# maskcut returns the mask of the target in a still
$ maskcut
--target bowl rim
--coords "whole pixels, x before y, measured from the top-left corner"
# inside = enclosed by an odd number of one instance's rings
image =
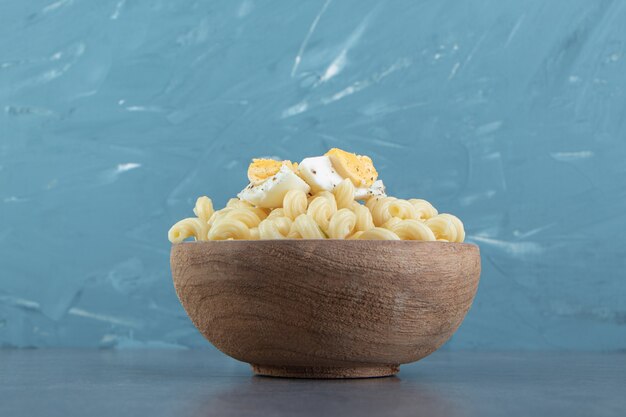
[[[419,245],[419,244],[434,245],[464,247],[480,249],[478,244],[471,242],[452,242],[430,241],[408,240],[370,240],[348,239],[332,239],[259,239],[255,240],[249,239],[225,240],[197,241],[185,241],[171,244],[172,248],[176,246],[184,246],[200,244],[209,245],[219,244],[220,245],[253,244],[267,244],[272,243],[296,245],[300,242],[305,243],[332,242],[344,242],[347,244],[353,245],[378,243],[382,245]]]

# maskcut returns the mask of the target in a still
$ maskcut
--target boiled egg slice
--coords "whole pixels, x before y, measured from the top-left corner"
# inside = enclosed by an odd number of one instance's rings
[[[307,194],[312,188],[295,173],[291,165],[286,164],[282,164],[277,172],[273,175],[260,182],[256,183],[251,182],[248,186],[237,195],[240,199],[248,202],[256,207],[267,208],[275,208],[282,207],[285,194],[291,190],[300,190]]]
[[[340,184],[346,177],[339,174],[336,169],[329,156],[325,155],[323,156],[306,158],[297,166],[298,173],[310,186],[313,193],[324,191],[332,192],[334,188]],[[380,197],[385,196],[385,186],[381,180],[377,180],[368,185],[366,181],[360,182],[361,186],[355,186],[355,199],[360,200],[365,200],[371,197]],[[362,172],[370,172],[371,179],[371,172],[364,168]]]
[[[363,187],[355,188],[355,200],[366,200],[372,197],[386,197],[385,187],[382,180],[376,180],[371,187]]]
[[[298,166],[298,174],[310,185],[312,193],[316,193],[322,191],[332,191],[343,179],[334,169],[329,157],[325,156],[315,157],[305,158]]]
[[[372,159],[366,156],[358,155],[337,148],[333,148],[324,155],[329,158],[334,169],[341,177],[350,179],[355,187],[371,187],[379,175],[373,165]]]
[[[259,184],[278,173],[282,166],[287,166],[295,173],[298,164],[287,160],[282,161],[271,159],[266,159],[253,159],[251,164],[249,166],[247,174],[251,184]]]

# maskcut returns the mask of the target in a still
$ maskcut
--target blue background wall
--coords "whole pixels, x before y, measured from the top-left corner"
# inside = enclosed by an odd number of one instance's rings
[[[221,205],[245,185],[245,169],[250,157],[274,155],[296,160],[336,146],[372,156],[392,195],[425,197],[441,209],[458,214],[467,223],[468,239],[481,245],[484,271],[475,305],[448,349],[626,349],[626,1],[542,1],[289,1],[7,0],[0,2],[0,346],[208,346],[187,319],[174,294],[169,273],[167,230],[176,219],[189,215],[196,196],[207,194]]]

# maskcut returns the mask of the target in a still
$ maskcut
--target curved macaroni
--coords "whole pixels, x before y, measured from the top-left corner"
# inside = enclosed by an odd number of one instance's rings
[[[202,221],[207,222],[213,214],[214,212],[213,204],[211,199],[205,196],[197,198],[195,206],[193,210],[194,214]]]
[[[357,238],[360,240],[400,240],[399,236],[393,232],[389,230],[379,227],[375,227],[364,232]]]
[[[376,198],[368,200],[366,205],[370,210],[372,214],[373,221],[375,226],[382,226],[386,222],[393,217],[390,212],[390,207],[397,199],[393,197],[383,197],[381,198]]]
[[[418,219],[418,212],[415,206],[408,201],[400,199],[396,199],[389,204],[388,209],[389,214],[393,217],[398,218],[402,220],[409,219]]]
[[[278,230],[282,235],[287,236],[291,230],[291,225],[292,227],[293,222],[290,218],[286,217],[277,217],[273,219],[273,221],[276,225],[278,229]]]
[[[293,237],[307,239],[321,239],[325,238],[325,237],[320,227],[316,222],[311,215],[306,214],[302,214],[296,218],[291,227],[290,236]]]
[[[210,240],[244,239],[250,239],[250,229],[243,222],[236,220],[223,220],[214,224],[209,231],[208,236],[209,241]]]
[[[337,185],[333,191],[338,209],[350,208],[355,201],[355,188],[352,182],[348,179],[344,179],[339,185]]]
[[[261,220],[256,213],[252,210],[248,208],[233,208],[228,212],[223,215],[216,223],[227,221],[239,221],[245,224],[248,228],[257,227]]]
[[[337,209],[337,205],[335,197],[331,192],[325,191],[321,191],[308,198],[309,205],[314,200],[318,198],[325,198],[331,206],[333,209],[334,213]]]
[[[388,228],[397,235],[400,239],[405,240],[436,241],[436,238],[432,230],[424,223],[418,220],[410,219],[405,220],[401,220]]]
[[[364,232],[362,231],[358,231],[348,237],[346,238],[349,240],[358,240],[360,237]]]
[[[276,224],[273,220],[269,219],[265,219],[258,225],[259,237],[261,239],[283,239],[287,236],[280,232]]]
[[[324,195],[315,196],[311,201],[308,207],[306,214],[309,215],[324,231],[328,228],[331,217],[336,213],[337,209],[334,197],[329,193],[332,197],[332,201]]]
[[[352,205],[352,210],[356,216],[356,220],[355,231],[365,231],[375,227],[373,222],[371,213],[369,209],[365,206],[355,201]]]
[[[343,239],[350,235],[355,228],[357,217],[352,211],[346,208],[342,208],[335,213],[330,220],[327,232],[328,237],[334,239]]]
[[[402,221],[403,220],[397,217],[392,217],[384,223],[381,227],[392,230],[391,229],[391,227],[392,227]]]
[[[230,198],[225,208],[235,209],[233,208],[241,208],[250,210],[254,212],[261,220],[266,218],[270,210],[256,207],[249,203],[238,198]]]
[[[202,241],[207,240],[207,235],[208,227],[207,223],[198,218],[186,218],[178,222],[171,227],[168,232],[168,239],[173,243],[179,243],[192,236],[196,240]]]
[[[425,200],[421,199],[409,199],[408,202],[412,204],[415,208],[418,216],[417,219],[426,220],[437,215],[438,213],[437,209],[429,202]]]
[[[438,240],[443,240],[451,242],[457,242],[457,230],[454,224],[450,219],[445,216],[437,215],[425,221],[425,223],[432,231],[437,239]]]
[[[369,158],[340,150],[333,149],[323,156],[306,158],[300,164],[270,159],[255,159],[248,171],[250,183],[237,197],[229,199],[225,207],[216,211],[211,198],[204,196],[197,198],[193,210],[195,217],[186,218],[174,224],[168,231],[168,239],[175,244],[188,239],[201,240],[270,239],[316,239],[405,240],[463,242],[465,238],[464,226],[459,218],[451,214],[439,212],[430,202],[422,199],[401,199],[386,195],[383,183],[379,180]]]
[[[248,202],[241,200],[238,198],[230,198],[227,203],[225,207],[232,208],[238,208],[253,207]]]
[[[286,194],[283,200],[283,209],[285,216],[293,220],[301,214],[307,213],[308,202],[306,193],[300,190],[289,190]]]
[[[273,210],[272,210],[266,218],[267,219],[272,219],[280,217],[285,217],[284,209],[282,208],[278,208]]]
[[[463,224],[459,218],[451,214],[445,213],[443,213],[438,215],[439,217],[443,217],[449,220],[450,220],[454,227],[456,232],[456,238],[453,242],[463,242],[465,238],[465,232]]]

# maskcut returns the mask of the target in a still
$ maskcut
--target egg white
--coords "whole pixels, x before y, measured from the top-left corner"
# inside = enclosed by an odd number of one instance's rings
[[[360,187],[355,189],[355,200],[364,200],[368,199],[372,197],[386,197],[385,187],[382,180],[377,180],[369,187]]]
[[[325,156],[315,157],[305,158],[298,166],[298,171],[311,188],[312,192],[315,193],[322,191],[332,191],[336,186],[340,184],[343,179],[335,170],[332,165],[329,157]]]
[[[311,190],[311,187],[287,166],[283,165],[275,175],[258,184],[250,184],[237,195],[240,199],[248,202],[256,207],[267,208],[273,208],[282,207],[285,194],[291,190],[300,190],[307,193]]]
[[[321,191],[327,191],[332,192],[334,188],[340,184],[344,179],[341,175],[339,175],[333,166],[328,156],[313,157],[306,158],[298,165],[298,172],[310,186],[313,193]],[[377,180],[369,187],[359,187],[355,188],[355,200],[364,200],[373,197],[380,197],[385,196],[385,187],[382,180]]]

